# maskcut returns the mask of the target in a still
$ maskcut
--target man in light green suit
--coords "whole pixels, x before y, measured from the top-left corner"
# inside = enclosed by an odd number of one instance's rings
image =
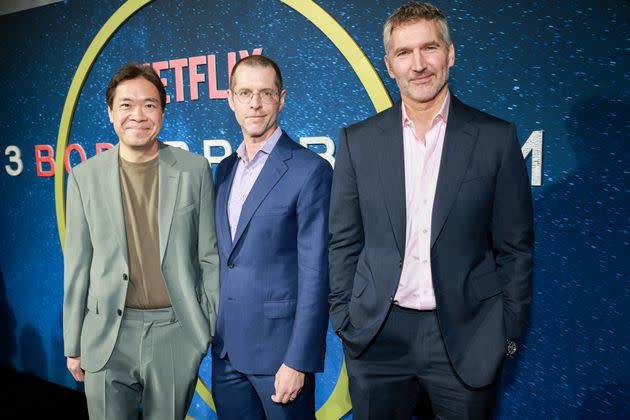
[[[214,334],[219,292],[218,267],[214,215],[214,194],[209,165],[203,157],[161,143],[156,139],[162,125],[166,100],[165,88],[152,68],[127,63],[111,79],[106,95],[109,118],[120,141],[115,147],[76,166],[68,177],[66,238],[64,260],[64,296],[63,315],[64,347],[68,368],[77,381],[84,381],[89,413],[92,419],[137,419],[140,409],[148,419],[184,419],[193,394],[199,365]]]

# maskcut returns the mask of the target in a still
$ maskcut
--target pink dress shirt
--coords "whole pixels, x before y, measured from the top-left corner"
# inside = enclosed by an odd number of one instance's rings
[[[406,235],[405,252],[399,285],[393,302],[400,306],[420,310],[431,310],[436,308],[436,303],[432,280],[430,252],[432,211],[440,165],[450,102],[450,94],[448,92],[440,110],[434,118],[430,127],[425,134],[425,142],[417,137],[413,122],[408,118],[404,103],[402,105],[402,113],[406,202]]]

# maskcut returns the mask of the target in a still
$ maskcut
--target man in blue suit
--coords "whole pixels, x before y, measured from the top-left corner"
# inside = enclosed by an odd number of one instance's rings
[[[228,102],[242,130],[243,141],[236,152],[221,162],[216,170],[216,221],[220,260],[221,293],[216,334],[212,351],[212,389],[219,419],[267,418],[274,419],[314,419],[314,372],[323,371],[328,314],[327,296],[328,292],[327,231],[332,168],[326,161],[313,152],[292,141],[278,126],[277,117],[284,105],[286,92],[282,86],[281,72],[273,61],[263,56],[250,56],[237,63],[231,74]]]

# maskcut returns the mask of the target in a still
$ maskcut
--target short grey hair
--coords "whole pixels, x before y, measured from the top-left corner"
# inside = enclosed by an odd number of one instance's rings
[[[429,3],[413,2],[396,9],[387,19],[383,28],[383,41],[386,54],[389,54],[389,43],[391,34],[395,28],[404,25],[413,23],[417,21],[424,20],[435,21],[439,27],[442,40],[448,48],[451,43],[448,24],[446,16],[435,6]]]

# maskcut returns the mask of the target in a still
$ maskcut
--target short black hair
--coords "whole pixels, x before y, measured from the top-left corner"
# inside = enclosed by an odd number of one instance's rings
[[[117,86],[123,81],[135,79],[141,77],[152,83],[157,89],[159,94],[162,110],[164,110],[166,105],[166,92],[163,84],[158,75],[151,66],[131,62],[124,65],[117,71],[110,81],[106,91],[106,98],[107,106],[111,109],[113,106],[113,102]]]

